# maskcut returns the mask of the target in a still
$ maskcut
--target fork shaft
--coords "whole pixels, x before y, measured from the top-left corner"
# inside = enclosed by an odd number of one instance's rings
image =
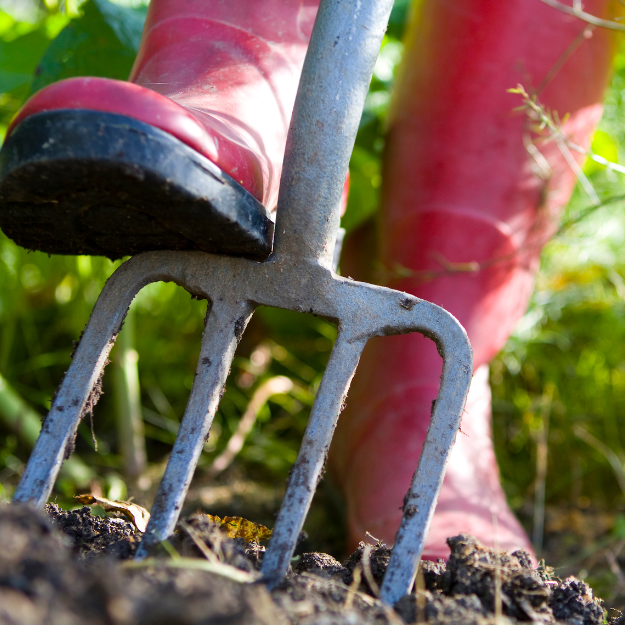
[[[394,0],[321,0],[305,61],[295,103],[288,136],[278,202],[275,243],[275,256],[291,262],[303,260],[317,261],[328,269],[331,265],[340,217],[340,201],[351,155],[373,71]]]
[[[309,509],[328,454],[330,443],[352,379],[366,341],[362,340],[351,340],[339,333],[315,400],[296,462],[292,468],[285,497],[276,522],[268,550],[264,558],[261,571],[270,588],[274,587],[284,579],[300,533]]]
[[[208,315],[192,390],[168,464],[151,511],[151,518],[135,557],[140,560],[150,555],[151,548],[171,535],[175,527],[191,481],[220,400],[238,342],[253,312],[253,307],[246,302],[224,302],[215,300]]]

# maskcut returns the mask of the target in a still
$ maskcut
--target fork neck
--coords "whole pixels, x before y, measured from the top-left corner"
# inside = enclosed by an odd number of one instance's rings
[[[320,5],[302,72],[288,135],[278,201],[274,255],[277,261],[312,261],[330,269],[340,220],[340,201],[349,163],[373,70],[386,28],[394,0],[322,0]]]

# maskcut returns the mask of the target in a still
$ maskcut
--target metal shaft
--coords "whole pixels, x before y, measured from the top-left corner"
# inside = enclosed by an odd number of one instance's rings
[[[467,356],[467,341],[461,326],[449,324],[449,317],[436,319],[430,327],[436,339],[444,361],[439,392],[432,411],[431,421],[416,472],[404,501],[403,516],[396,538],[391,558],[381,588],[381,600],[392,606],[403,596],[409,593],[414,582],[421,555],[432,519],[450,455],[456,438],[465,404],[468,387],[472,373],[472,362]]]
[[[372,74],[394,0],[322,0],[320,5],[303,68],[287,141],[278,205],[274,251],[276,260],[285,259],[290,261],[313,260],[330,269],[340,218],[340,200],[356,136]]]
[[[194,382],[187,406],[166,470],[151,511],[151,517],[145,534],[135,557],[140,560],[148,556],[153,545],[164,540],[173,533],[176,524],[203,447],[209,432],[230,368],[236,347],[253,311],[253,307],[244,301],[224,302],[215,300],[208,315]]]
[[[334,431],[353,376],[366,341],[362,340],[349,340],[346,336],[339,334],[326,369],[314,403],[296,462],[292,468],[285,496],[272,535],[271,541],[263,562],[261,571],[270,588],[279,583],[284,577],[308,512],[325,463]]]

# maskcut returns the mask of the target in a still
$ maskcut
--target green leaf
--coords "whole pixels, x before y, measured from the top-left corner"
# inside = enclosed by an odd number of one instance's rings
[[[616,539],[620,539],[625,538],[625,515],[621,514],[617,514],[614,519],[614,523],[612,529],[612,533]]]
[[[145,7],[134,8],[114,4],[108,0],[90,0],[82,6],[83,13],[72,21],[47,48],[36,70],[31,86],[31,94],[52,83],[62,79],[79,76],[89,76],[104,77],[124,80],[128,77],[139,47],[146,11]]]
[[[611,136],[606,132],[602,130],[597,130],[593,136],[591,147],[593,153],[598,156],[605,158],[608,162],[618,163],[618,149],[617,145]],[[584,174],[589,175],[595,172],[603,170],[607,167],[589,158],[584,165]]]
[[[379,188],[381,184],[381,164],[378,156],[356,145],[350,161],[350,192],[346,211],[341,221],[341,226],[350,232],[376,213],[379,202]]]
[[[30,82],[33,71],[42,53],[50,41],[38,30],[27,34],[12,42],[0,41],[0,92],[4,93],[12,91],[20,87],[27,86]]]
[[[46,48],[68,20],[63,15],[56,15],[46,19],[37,27],[12,20],[8,15],[0,13],[0,93],[6,93],[25,87],[29,84],[38,62]]]
[[[398,39],[402,38],[410,13],[411,5],[411,0],[395,0],[394,5],[389,20],[387,31],[388,34]],[[419,3],[417,1],[413,10],[417,9]]]
[[[45,18],[37,25],[16,21],[6,14],[0,11],[0,136],[3,136],[10,121],[28,95],[33,73],[40,59],[50,42],[70,20],[63,15],[57,14]]]

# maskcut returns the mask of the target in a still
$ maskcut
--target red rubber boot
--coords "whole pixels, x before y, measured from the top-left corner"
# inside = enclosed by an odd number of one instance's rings
[[[257,258],[266,258],[271,248],[272,225],[260,203],[272,212],[276,203],[287,131],[301,71],[319,0],[232,0],[218,3],[204,0],[151,0],[139,53],[128,82],[96,78],[67,79],[43,89],[28,101],[12,123],[0,164],[0,226],[21,245],[54,253],[103,254],[113,257],[150,249],[193,249],[241,254]]]
[[[386,284],[434,302],[454,314],[466,328],[474,350],[475,374],[459,435],[452,454],[425,549],[426,558],[448,557],[447,537],[469,531],[488,545],[509,549],[531,549],[527,537],[507,505],[500,483],[490,430],[491,413],[488,365],[525,311],[532,289],[541,247],[553,233],[560,210],[568,199],[576,178],[553,141],[540,148],[552,171],[542,179],[523,142],[529,125],[524,114],[512,111],[523,102],[505,90],[522,83],[529,93],[541,86],[540,100],[552,110],[571,115],[564,128],[573,141],[586,146],[601,113],[601,102],[609,77],[613,49],[611,35],[605,30],[588,31],[586,24],[535,1],[424,0],[417,25],[411,30],[394,98],[386,148],[379,260],[392,273]],[[366,531],[392,544],[402,515],[402,501],[415,469],[429,423],[432,401],[436,398],[442,366],[433,342],[418,335],[377,339],[367,347],[356,375],[344,415],[339,422],[331,457],[334,471],[346,495],[351,543],[364,539]],[[608,0],[588,0],[584,9],[608,18]],[[357,277],[363,274],[348,259],[343,262],[344,273]]]

